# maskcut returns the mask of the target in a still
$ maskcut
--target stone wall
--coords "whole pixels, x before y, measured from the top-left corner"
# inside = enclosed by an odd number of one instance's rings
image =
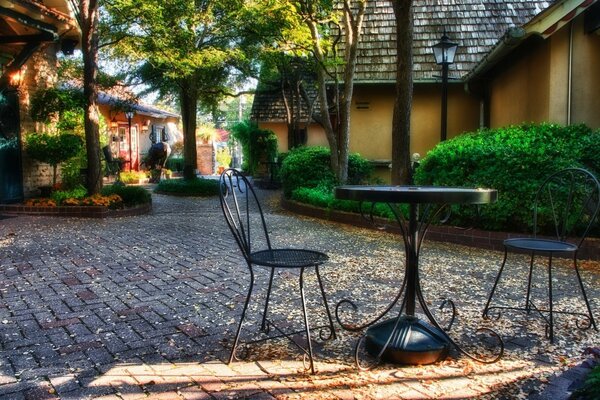
[[[20,111],[22,142],[28,133],[42,131],[44,128],[42,124],[34,123],[30,115],[30,100],[32,96],[37,90],[47,88],[55,84],[57,77],[57,59],[56,55],[57,49],[57,44],[46,44],[41,47],[28,61],[25,65],[25,70],[23,81],[19,89]],[[25,197],[31,197],[39,194],[39,186],[52,185],[52,167],[46,164],[40,163],[29,158],[24,148],[22,148],[23,184],[24,193]],[[58,173],[60,175],[60,167]]]
[[[212,175],[214,172],[214,163],[213,159],[214,157],[212,144],[201,143],[197,145],[197,162],[199,173],[202,175]]]

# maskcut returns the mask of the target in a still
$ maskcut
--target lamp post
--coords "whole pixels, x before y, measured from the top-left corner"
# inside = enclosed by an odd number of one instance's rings
[[[128,111],[124,113],[128,120],[129,143],[129,170],[132,171],[132,161],[133,163],[132,154],[132,147],[131,122],[135,112],[132,111]]]
[[[441,141],[445,141],[447,137],[447,111],[448,81],[448,66],[453,63],[458,45],[450,41],[449,37],[444,33],[440,40],[437,44],[433,45],[433,52],[437,65],[442,65],[442,91],[441,126]]]

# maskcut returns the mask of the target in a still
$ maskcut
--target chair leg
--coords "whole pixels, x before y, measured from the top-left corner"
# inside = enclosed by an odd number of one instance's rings
[[[271,270],[269,281],[268,288],[266,296],[265,304],[262,321],[261,326],[261,331],[266,332],[267,331],[266,322],[268,307],[272,286],[274,275],[275,270],[273,267]]]
[[[504,257],[501,266],[489,296],[482,314],[482,317],[486,318],[488,310],[494,294],[504,268],[506,263],[508,253],[506,248],[505,246]]]
[[[530,303],[531,285],[533,268],[534,258],[534,254],[532,251],[531,255],[529,272],[528,279],[528,284],[527,288],[526,297],[525,309],[528,314],[531,310]]]
[[[252,268],[250,268],[250,284],[247,295],[246,300],[244,304],[242,312],[238,326],[234,340],[231,352],[228,363],[233,362],[238,343],[241,330],[245,316],[254,286],[254,274]]]
[[[301,268],[300,273],[300,290],[302,305],[303,316],[304,316],[305,329],[307,340],[308,353],[309,357],[311,373],[315,374],[314,366],[312,346],[310,331],[307,313],[306,306],[303,283],[304,268]]]
[[[549,305],[549,332],[550,330],[549,336],[550,342],[553,343],[554,339],[553,324],[554,326],[553,315],[553,301],[552,278],[552,253],[549,257],[548,268],[548,283]]]
[[[319,267],[320,266],[316,266],[315,268],[316,274],[320,289],[322,297],[326,311],[329,323],[331,334],[329,338],[330,339],[336,339],[335,329],[334,328],[333,321],[328,304],[324,288],[320,274]]]
[[[597,326],[593,317],[591,307],[584,288],[578,267],[577,259],[575,254],[574,259],[574,266],[576,274],[582,294],[587,308],[591,324],[595,330],[598,330]]]

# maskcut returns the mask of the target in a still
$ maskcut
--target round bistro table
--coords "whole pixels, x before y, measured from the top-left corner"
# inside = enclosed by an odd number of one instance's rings
[[[404,279],[394,299],[379,316],[362,325],[344,323],[340,318],[340,309],[345,303],[357,310],[357,306],[352,301],[345,299],[339,302],[336,307],[336,317],[343,328],[350,331],[358,331],[368,328],[356,345],[355,356],[357,366],[362,369],[359,357],[359,348],[363,340],[368,353],[375,357],[378,363],[382,360],[403,364],[428,364],[443,360],[448,354],[451,344],[468,356],[481,362],[495,362],[502,356],[504,347],[502,340],[496,333],[487,328],[482,328],[477,331],[486,331],[497,338],[501,344],[499,354],[491,359],[482,359],[462,349],[448,334],[456,315],[454,303],[450,300],[444,300],[441,308],[449,304],[452,309],[452,316],[447,328],[442,328],[429,309],[422,293],[419,275],[419,256],[422,240],[430,223],[449,204],[487,204],[497,200],[497,191],[492,189],[413,186],[376,186],[349,185],[336,187],[335,198],[373,203],[387,203],[392,210],[402,233],[406,254]],[[382,320],[392,309],[401,300],[400,311],[396,317]],[[409,209],[408,221],[396,206],[400,204],[407,204]],[[428,321],[424,320],[415,315],[417,300]]]

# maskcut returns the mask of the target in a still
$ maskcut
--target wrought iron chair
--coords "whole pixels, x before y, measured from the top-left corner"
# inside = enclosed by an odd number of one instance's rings
[[[255,266],[263,267],[269,270],[270,275],[260,330],[268,335],[272,326],[279,334],[256,340],[245,342],[248,344],[281,337],[286,337],[308,356],[310,363],[310,371],[314,373],[313,351],[304,290],[304,273],[306,269],[314,268],[325,308],[327,319],[327,325],[315,327],[320,330],[320,338],[324,340],[335,339],[335,334],[332,318],[318,267],[328,260],[328,256],[321,252],[311,250],[286,248],[281,249],[272,247],[266,223],[259,200],[247,178],[235,169],[228,169],[220,175],[220,203],[227,223],[246,261],[250,274],[250,284],[235,336],[229,360],[229,364],[237,358],[236,353],[239,344],[240,334],[248,306],[253,292],[255,280]],[[285,332],[267,318],[267,314],[275,272],[282,269],[294,269],[299,271],[299,287],[304,323],[304,329],[296,332]],[[306,348],[301,346],[292,339],[292,335],[304,333],[306,337]]]
[[[568,314],[584,319],[584,323],[577,319],[577,328],[582,329],[597,328],[578,268],[577,254],[598,214],[600,206],[600,185],[596,177],[589,172],[579,168],[568,168],[555,173],[546,179],[537,191],[534,204],[533,225],[533,237],[525,238],[512,238],[504,241],[505,252],[503,261],[483,311],[483,317],[488,319],[491,310],[507,309],[524,311],[528,313],[533,309],[546,321],[546,337],[554,342],[554,314]],[[492,300],[506,263],[508,250],[530,253],[529,273],[524,307],[491,306]],[[572,255],[573,265],[587,313],[554,310],[553,301],[552,260],[555,255]],[[534,265],[534,259],[536,255],[548,256],[548,309],[541,309],[535,306],[531,299],[532,278]],[[538,238],[537,232],[552,229],[555,238]]]

